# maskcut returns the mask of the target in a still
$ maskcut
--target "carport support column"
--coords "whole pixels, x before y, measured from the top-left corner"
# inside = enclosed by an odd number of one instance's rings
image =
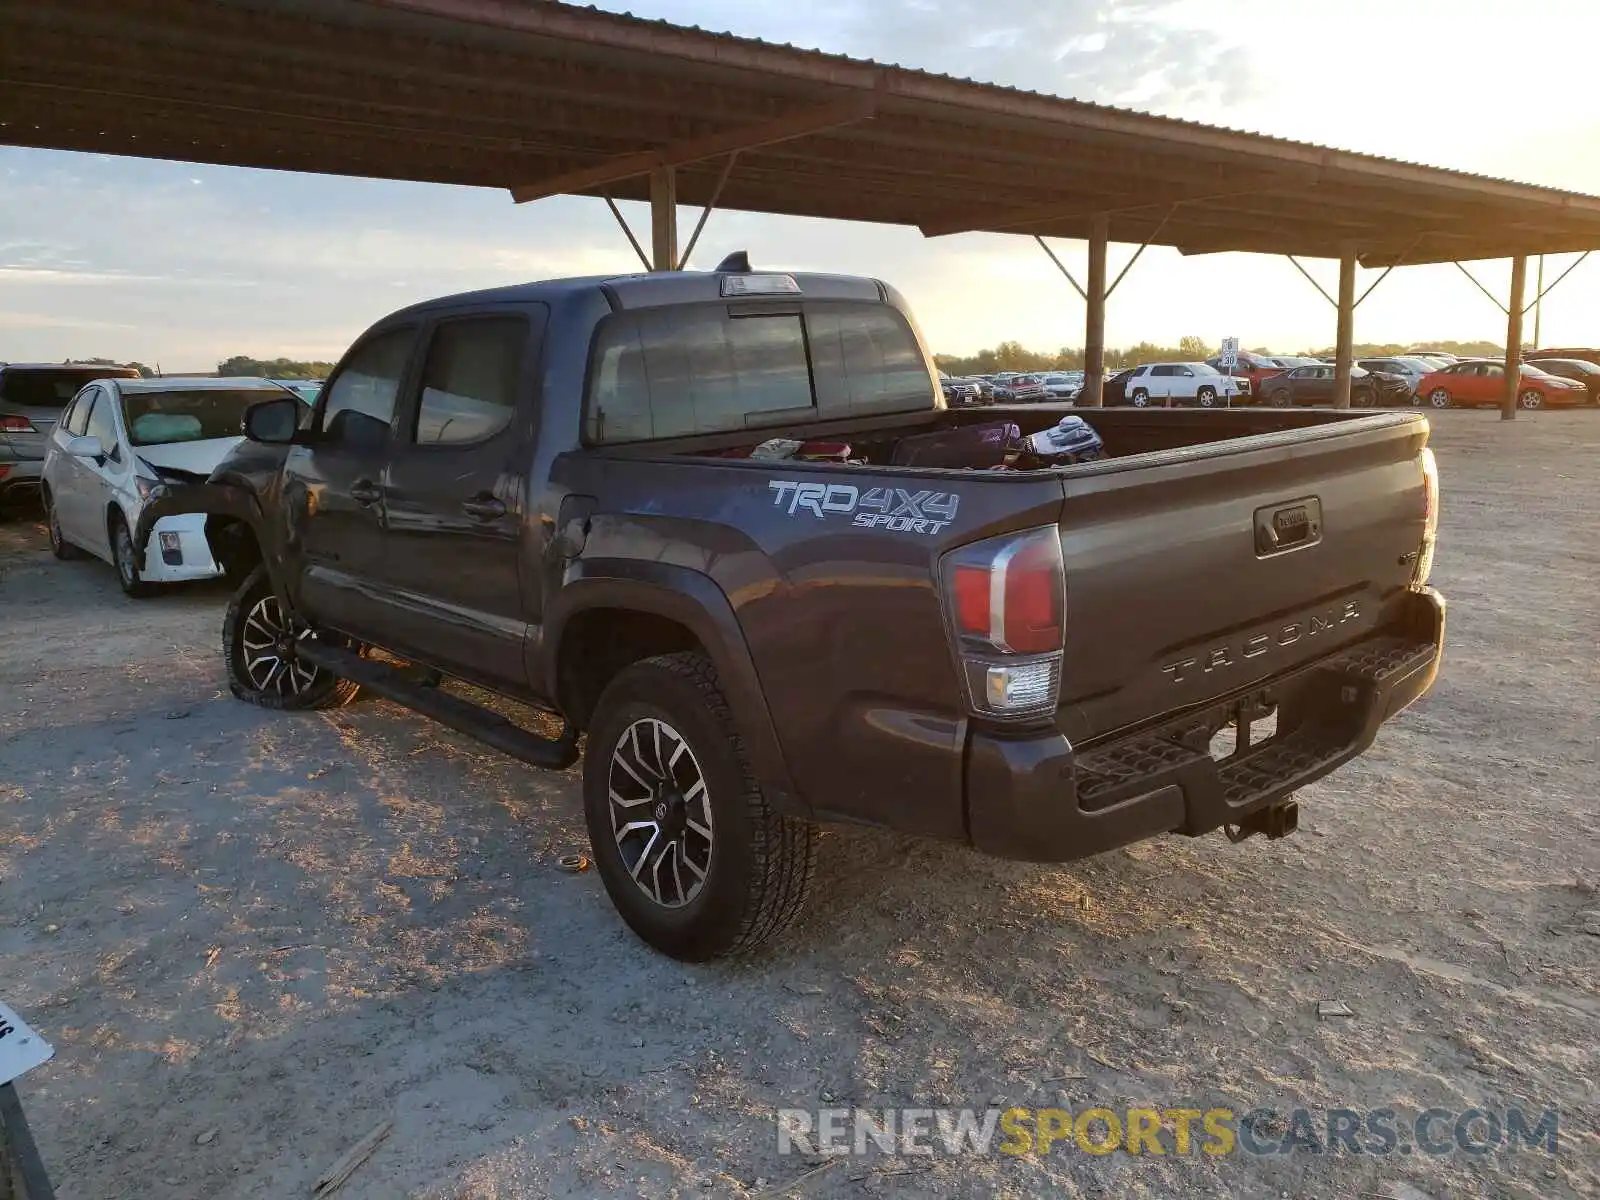
[[[1335,355],[1334,407],[1341,409],[1350,408],[1352,395],[1353,325],[1355,305],[1356,248],[1347,244],[1341,247]]]
[[[1109,217],[1103,214],[1092,217],[1088,250],[1088,274],[1086,292],[1085,368],[1084,385],[1076,405],[1098,407],[1103,404],[1107,246],[1109,238]]]
[[[1520,377],[1522,328],[1527,260],[1526,256],[1515,256],[1512,261],[1511,289],[1508,310],[1508,326],[1504,364],[1505,391],[1502,399],[1501,420],[1515,420]]]
[[[674,167],[667,166],[655,169],[650,176],[650,193],[652,220],[652,262],[654,271],[672,271],[678,268],[677,204]]]

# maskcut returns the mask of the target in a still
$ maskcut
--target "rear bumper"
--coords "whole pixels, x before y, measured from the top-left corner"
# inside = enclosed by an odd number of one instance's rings
[[[988,732],[974,732],[969,741],[965,775],[968,834],[975,848],[998,856],[1040,862],[1067,862],[1170,831],[1194,836],[1239,822],[1242,816],[1279,801],[1365,751],[1383,724],[1427,691],[1438,673],[1445,623],[1445,601],[1428,588],[1412,595],[1404,619],[1380,634],[1244,692],[1154,726],[1076,751],[1059,732],[1009,738]],[[1241,702],[1277,705],[1276,735],[1218,763],[1208,753],[1211,737]]]
[[[31,498],[37,494],[41,485],[43,458],[19,458],[8,446],[0,445],[0,503],[8,503]]]

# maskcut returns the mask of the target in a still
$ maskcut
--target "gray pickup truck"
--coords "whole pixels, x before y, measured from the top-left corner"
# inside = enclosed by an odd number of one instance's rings
[[[808,891],[818,822],[853,821],[963,842],[993,855],[1060,863],[1162,833],[1282,836],[1296,826],[1295,790],[1364,751],[1382,724],[1425,692],[1439,668],[1445,602],[1428,586],[1439,494],[1423,416],[1319,411],[1076,410],[1100,437],[1102,457],[1062,466],[1024,452],[1067,411],[1039,404],[952,412],[902,298],[874,279],[755,273],[735,258],[715,272],[556,280],[439,299],[392,314],[362,336],[331,375],[308,423],[288,397],[249,410],[246,443],[203,484],[169,486],[143,513],[205,512],[212,550],[242,581],[225,618],[222,647],[234,695],[273,708],[338,704],[364,686],[540,767],[583,765],[583,798],[595,863],[623,919],[653,947],[688,960],[750,949],[786,927]],[[443,675],[548,711],[560,727],[539,734],[435,684]]]

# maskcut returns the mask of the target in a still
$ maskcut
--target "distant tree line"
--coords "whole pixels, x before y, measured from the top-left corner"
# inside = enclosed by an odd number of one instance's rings
[[[217,364],[216,375],[226,377],[257,377],[281,379],[324,379],[332,371],[334,363],[301,361],[282,358],[262,360],[240,355],[231,357]]]
[[[152,377],[158,374],[157,370],[138,362],[120,363],[113,359],[101,357],[66,359],[66,365],[121,366],[131,367],[139,371],[142,377]]]
[[[935,354],[937,366],[952,375],[986,375],[1004,371],[1025,372],[1084,369],[1084,350],[1066,346],[1054,352],[1030,350],[1017,341],[1006,341],[968,356]],[[1183,336],[1175,347],[1145,341],[1126,348],[1106,348],[1105,357],[1106,368],[1114,370],[1147,362],[1172,361],[1202,361],[1218,353],[1218,348],[1195,335]],[[1356,344],[1353,350],[1356,358],[1389,357],[1417,347],[1446,351],[1461,357],[1502,357],[1504,347],[1488,341],[1448,341]],[[1334,355],[1334,347],[1289,351],[1255,347],[1249,350],[1259,355],[1290,354],[1321,357]]]

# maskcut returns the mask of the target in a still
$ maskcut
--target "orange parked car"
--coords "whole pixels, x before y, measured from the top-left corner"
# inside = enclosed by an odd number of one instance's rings
[[[1412,404],[1441,408],[1498,405],[1503,397],[1505,381],[1504,364],[1496,360],[1466,360],[1423,376],[1412,398]],[[1547,406],[1579,405],[1587,402],[1588,394],[1585,385],[1551,375],[1530,364],[1522,364],[1517,406],[1524,409],[1536,409]]]

